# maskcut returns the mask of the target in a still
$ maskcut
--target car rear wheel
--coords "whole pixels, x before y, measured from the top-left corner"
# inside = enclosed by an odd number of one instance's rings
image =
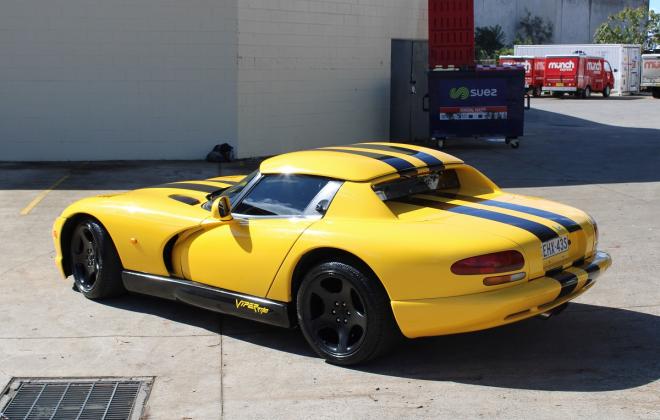
[[[582,93],[582,97],[583,99],[587,99],[590,98],[591,94],[591,89],[588,85],[583,91]]]
[[[604,98],[606,98],[610,96],[611,92],[611,90],[609,86],[606,86],[602,93]]]
[[[125,293],[121,277],[121,263],[114,245],[108,233],[100,223],[94,220],[89,219],[81,222],[76,226],[73,232],[70,245],[70,259],[73,276],[76,288],[86,297],[90,299],[99,299],[117,296]]]
[[[389,349],[400,334],[393,318],[388,297],[382,286],[378,281],[354,266],[343,262],[335,261],[322,263],[313,268],[306,274],[298,291],[296,301],[298,322],[306,339],[315,352],[329,362],[340,365],[352,365],[365,362],[379,356]]]

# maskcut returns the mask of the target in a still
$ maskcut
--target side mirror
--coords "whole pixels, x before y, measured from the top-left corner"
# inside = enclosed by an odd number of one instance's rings
[[[613,69],[613,72],[616,73],[618,72],[618,69]]]
[[[231,206],[229,198],[225,196],[220,196],[213,202],[212,209],[212,217],[221,221],[229,221],[233,219],[231,212]]]

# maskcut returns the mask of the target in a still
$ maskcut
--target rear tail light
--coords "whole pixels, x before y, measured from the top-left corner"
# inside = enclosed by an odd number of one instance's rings
[[[518,270],[524,266],[524,257],[520,252],[511,250],[477,256],[468,258],[455,262],[451,267],[452,273],[459,275],[470,275],[502,273]]]

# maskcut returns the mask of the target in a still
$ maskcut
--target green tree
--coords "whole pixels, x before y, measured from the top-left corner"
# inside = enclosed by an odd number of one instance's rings
[[[597,43],[640,44],[644,50],[652,49],[654,45],[660,44],[660,14],[657,13],[644,7],[640,7],[635,9],[627,7],[621,11],[608,17],[608,19],[598,27],[594,35],[594,41]]]
[[[528,9],[525,16],[518,23],[516,27],[516,35],[514,41],[515,44],[546,44],[552,42],[554,28],[552,22],[544,20],[544,19],[538,16],[532,16]]]
[[[505,37],[504,33],[500,25],[495,25],[493,26],[477,27],[475,30],[475,46],[477,57],[480,59],[486,59],[493,58],[496,52],[504,47]]]

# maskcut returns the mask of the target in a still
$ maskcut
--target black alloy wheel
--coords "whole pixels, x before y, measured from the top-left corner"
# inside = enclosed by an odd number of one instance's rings
[[[298,320],[307,341],[318,354],[330,362],[343,365],[349,365],[363,362],[375,357],[387,349],[395,334],[394,322],[389,305],[389,299],[377,279],[373,279],[352,266],[341,262],[326,262],[312,269],[305,277],[297,295]]]
[[[70,240],[70,264],[76,288],[86,297],[92,299],[104,298],[121,295],[125,292],[121,278],[121,264],[115,248],[109,235],[103,226],[95,220],[83,220],[75,227]]]
[[[88,292],[93,288],[100,270],[100,257],[98,241],[94,236],[89,222],[79,224],[74,233],[72,240],[72,260],[73,276],[80,291],[84,292]]]
[[[324,275],[317,277],[310,286],[308,300],[309,304],[310,318],[306,320],[314,337],[326,352],[338,355],[346,355],[352,353],[363,342],[367,327],[367,314],[362,300],[354,288],[342,278],[332,276],[329,272]]]

